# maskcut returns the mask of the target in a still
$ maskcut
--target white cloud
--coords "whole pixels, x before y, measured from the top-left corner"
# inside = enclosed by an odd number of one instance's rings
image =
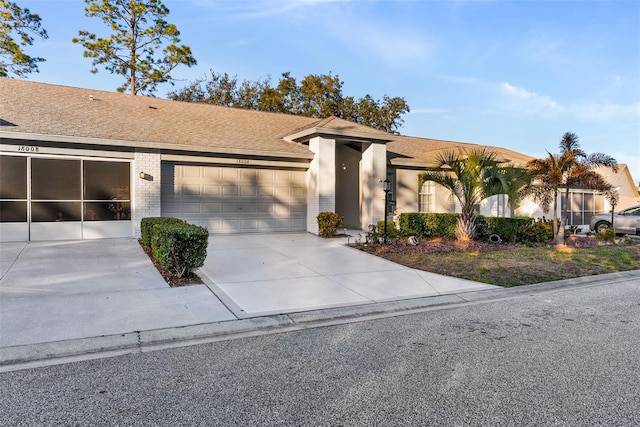
[[[507,109],[538,115],[545,115],[549,113],[559,114],[563,114],[568,117],[583,121],[635,120],[634,119],[640,120],[640,103],[630,104],[625,105],[613,103],[586,103],[561,105],[550,97],[533,92],[520,87],[514,86],[507,82],[500,83],[500,90],[502,94],[507,96],[509,100]]]
[[[565,109],[555,101],[549,97],[535,93],[519,87],[514,86],[507,82],[500,83],[501,92],[509,97],[512,101],[509,106],[510,109],[525,111],[531,113],[538,113],[561,112]]]
[[[391,28],[362,21],[357,19],[353,20],[335,20],[330,28],[334,36],[354,51],[364,56],[380,59],[392,65],[403,66],[407,64],[415,65],[416,62],[421,62],[432,56],[433,46],[417,31],[400,28]],[[345,38],[345,34],[350,35]]]
[[[624,120],[629,119],[636,119],[640,120],[640,103],[624,105],[608,103],[602,104],[589,103],[587,104],[578,104],[569,106],[569,110],[574,114],[577,119],[588,121],[603,121],[620,119]]]

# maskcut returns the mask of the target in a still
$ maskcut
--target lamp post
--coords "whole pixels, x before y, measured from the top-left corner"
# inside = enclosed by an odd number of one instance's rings
[[[384,243],[387,244],[387,227],[388,205],[388,199],[389,193],[391,190],[391,183],[388,178],[383,181],[383,189],[385,193],[385,197],[384,218]]]
[[[614,217],[615,207],[617,203],[619,195],[618,191],[620,187],[616,187],[614,188],[613,188],[610,196],[611,212],[611,228],[615,230],[614,221]]]

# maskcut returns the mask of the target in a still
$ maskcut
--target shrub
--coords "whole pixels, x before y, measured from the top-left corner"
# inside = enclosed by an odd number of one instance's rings
[[[147,218],[142,218],[140,226],[141,228],[141,241],[143,245],[147,247],[152,248],[154,236],[154,227],[156,224],[171,225],[186,224],[186,221],[177,218],[171,217],[145,217]]]
[[[184,222],[181,224],[168,224],[158,223],[154,225],[154,241],[153,254],[163,268],[170,269],[174,271],[179,278],[189,274],[203,265],[206,258],[209,234],[206,228],[190,224]]]
[[[318,224],[319,228],[319,235],[323,237],[329,237],[333,236],[338,228],[343,228],[343,218],[336,213],[332,212],[320,212],[317,217]]]
[[[452,213],[402,213],[399,218],[400,226],[400,234],[403,236],[410,236],[412,235],[420,237],[431,236],[455,236],[455,233],[458,214]]]
[[[613,227],[609,227],[606,231],[602,232],[599,232],[595,234],[596,239],[601,240],[608,242],[612,242],[614,241],[616,236],[615,231]]]
[[[369,244],[370,243],[381,243],[381,236],[378,232],[376,225],[372,224],[371,223],[368,227],[368,231],[365,235],[365,243]]]
[[[401,234],[400,233],[396,226],[395,222],[392,220],[387,220],[387,236],[390,237],[397,237]],[[384,236],[384,224],[385,224],[384,220],[379,220],[377,224],[377,231],[380,236]]]
[[[476,224],[476,230],[478,238],[487,238],[494,234],[500,236],[502,240],[515,242],[518,237],[518,231],[521,227],[530,225],[533,223],[533,219],[528,217],[492,217],[478,216]]]
[[[528,245],[546,242],[554,237],[553,229],[553,225],[551,221],[547,221],[543,219],[540,219],[528,225],[521,226],[517,231],[516,236],[516,240]]]

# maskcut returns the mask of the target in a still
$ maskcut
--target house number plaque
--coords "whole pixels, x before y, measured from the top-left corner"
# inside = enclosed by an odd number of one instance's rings
[[[39,152],[39,147],[29,146],[18,146],[17,149],[18,152],[35,152],[35,153]]]

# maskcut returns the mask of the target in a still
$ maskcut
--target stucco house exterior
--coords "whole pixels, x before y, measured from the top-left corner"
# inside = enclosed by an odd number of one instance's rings
[[[392,183],[390,212],[433,211],[455,211],[455,207],[441,188],[418,188],[417,174],[443,150],[467,150],[478,145],[394,135],[333,117],[321,120],[304,117],[236,109],[10,79],[0,78],[0,241],[79,239],[139,236],[140,218],[152,216],[174,216],[208,228],[212,234],[287,231],[318,232],[317,213],[330,210],[343,216],[347,228],[362,229],[384,217],[384,195],[381,182],[388,178]],[[506,198],[498,196],[479,207],[483,214],[509,215]],[[498,147],[487,147],[515,164],[522,165],[531,157]],[[611,178],[634,187],[628,172],[624,169]],[[638,199],[635,187],[627,201]]]

